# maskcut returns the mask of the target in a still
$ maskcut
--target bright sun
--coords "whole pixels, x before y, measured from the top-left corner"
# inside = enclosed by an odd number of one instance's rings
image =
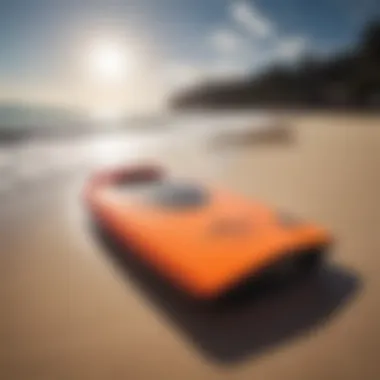
[[[131,51],[126,49],[123,45],[110,41],[100,41],[93,44],[90,49],[88,59],[88,69],[92,79],[97,82],[102,82],[106,84],[112,84],[124,81],[133,69],[134,63],[134,57]]]
[[[106,40],[105,39],[93,41],[87,52],[85,66],[87,75],[90,82],[92,91],[91,95],[92,99],[90,107],[93,111],[90,111],[91,115],[95,120],[106,121],[117,120],[122,117],[124,111],[124,96],[129,87],[127,81],[131,79],[131,75],[137,68],[136,56],[130,48],[119,41],[110,39]]]

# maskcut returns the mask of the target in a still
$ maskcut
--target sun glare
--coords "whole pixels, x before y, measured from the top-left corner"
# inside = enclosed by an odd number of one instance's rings
[[[125,47],[115,42],[107,41],[99,41],[92,45],[89,52],[88,63],[88,70],[92,80],[108,84],[112,84],[124,81],[133,69],[135,61],[132,52]]]

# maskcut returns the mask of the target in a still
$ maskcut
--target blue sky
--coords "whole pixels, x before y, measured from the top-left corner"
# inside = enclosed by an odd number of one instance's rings
[[[175,86],[190,84],[213,76],[243,75],[271,62],[281,60],[292,62],[307,51],[326,53],[332,52],[354,43],[366,21],[380,14],[380,0],[374,0],[201,0],[120,0],[116,1],[94,0],[6,0],[0,2],[0,99],[14,98],[58,102],[88,98],[84,103],[89,104],[93,101],[93,88],[81,92],[87,85],[81,82],[84,51],[97,38],[113,38],[133,47],[134,54],[144,61],[145,72],[136,72],[129,90],[132,98],[142,98],[136,103],[143,104],[147,94],[153,97]],[[141,83],[135,78],[141,76]]]

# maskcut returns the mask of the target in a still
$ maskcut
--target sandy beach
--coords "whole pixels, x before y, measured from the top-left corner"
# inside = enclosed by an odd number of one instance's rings
[[[39,158],[49,167],[40,178],[29,171],[20,181],[14,179],[8,190],[5,186],[0,195],[0,380],[117,379],[144,380],[285,379],[375,379],[380,377],[378,353],[380,349],[380,233],[380,119],[373,116],[337,115],[283,115],[286,131],[267,139],[248,138],[223,141],[196,136],[172,140],[162,137],[103,136],[95,140],[66,141],[57,161]],[[105,164],[149,160],[160,162],[175,174],[214,182],[325,225],[333,232],[336,241],[331,253],[331,259],[319,278],[268,296],[245,300],[240,304],[218,312],[201,309],[172,300],[144,275],[116,264],[89,231],[79,194],[89,172]]]

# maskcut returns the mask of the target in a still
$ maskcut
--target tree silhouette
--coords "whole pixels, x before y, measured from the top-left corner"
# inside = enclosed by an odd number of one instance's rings
[[[172,102],[173,106],[178,108],[199,107],[260,107],[296,107],[321,108],[325,107],[342,108],[363,108],[380,109],[380,21],[374,21],[367,26],[360,37],[358,44],[349,50],[343,51],[324,61],[311,56],[303,57],[294,67],[278,64],[273,65],[257,76],[253,76],[247,80],[224,84],[209,84],[175,96]]]

